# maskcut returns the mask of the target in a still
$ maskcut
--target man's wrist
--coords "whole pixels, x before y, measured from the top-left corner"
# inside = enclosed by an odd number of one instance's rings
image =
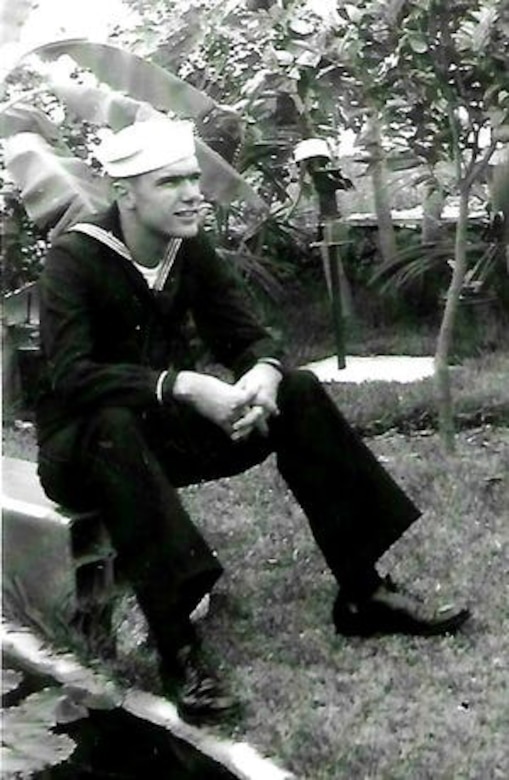
[[[173,384],[172,391],[173,399],[181,401],[188,401],[192,398],[195,372],[189,371],[181,371],[176,374]]]
[[[168,402],[174,395],[173,390],[175,382],[179,372],[172,367],[168,369],[161,371],[158,376],[156,381],[155,394],[158,402],[161,404]]]
[[[276,358],[268,357],[262,357],[257,360],[257,364],[264,364],[269,365],[276,369],[282,375],[284,374],[284,370],[282,362]]]

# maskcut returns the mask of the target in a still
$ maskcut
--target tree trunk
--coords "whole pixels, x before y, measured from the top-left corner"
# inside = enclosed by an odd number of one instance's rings
[[[387,179],[387,170],[385,154],[382,144],[378,113],[374,110],[370,112],[367,124],[367,140],[366,145],[371,156],[370,168],[373,190],[375,211],[377,219],[379,243],[383,260],[386,264],[395,258],[397,250],[395,235],[391,212],[391,201]]]
[[[466,249],[467,233],[468,206],[470,187],[465,185],[460,192],[459,214],[456,229],[454,267],[451,282],[447,292],[444,311],[437,342],[435,357],[435,383],[439,415],[439,430],[446,452],[453,452],[455,448],[453,410],[448,361],[453,337],[454,324],[459,303],[460,294],[466,271],[467,259]]]
[[[507,149],[504,155],[499,157],[498,162],[491,164],[488,179],[488,186],[490,194],[490,198],[494,212],[498,213],[503,220],[503,225],[501,239],[505,253],[507,273],[509,274],[509,149]]]
[[[439,239],[442,225],[441,220],[442,213],[446,198],[446,194],[442,187],[435,181],[426,188],[423,205],[423,219],[422,226],[421,243],[426,244],[435,242]]]

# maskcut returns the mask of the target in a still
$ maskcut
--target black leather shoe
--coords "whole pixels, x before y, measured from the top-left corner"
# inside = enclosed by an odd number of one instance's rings
[[[451,634],[457,631],[470,616],[469,609],[457,610],[450,606],[432,611],[414,597],[403,592],[387,576],[372,596],[359,602],[347,601],[340,592],[336,598],[333,609],[333,619],[336,632],[348,636],[372,636],[378,634],[391,634],[396,633],[425,636]]]
[[[160,675],[164,694],[175,702],[180,717],[187,722],[195,725],[212,724],[228,718],[239,712],[238,703],[227,693],[217,678],[205,664],[198,647],[191,645],[186,645],[179,650],[176,656],[176,662],[169,667],[161,664]]]

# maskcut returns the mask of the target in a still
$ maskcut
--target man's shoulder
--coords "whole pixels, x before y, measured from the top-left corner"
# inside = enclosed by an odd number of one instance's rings
[[[80,217],[77,222],[82,223],[93,224],[116,233],[119,229],[119,219],[118,208],[114,202],[108,209],[98,212],[91,212]]]
[[[99,228],[98,233],[104,232],[104,234],[119,237],[119,226],[118,219],[112,207],[106,211],[93,213],[85,215],[50,240],[49,256],[54,253],[59,254],[63,253],[80,256],[84,254],[88,256],[103,256],[108,250],[107,246],[95,236],[94,230]]]

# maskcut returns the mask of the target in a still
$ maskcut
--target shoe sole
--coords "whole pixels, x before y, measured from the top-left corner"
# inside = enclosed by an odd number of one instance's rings
[[[205,708],[201,709],[197,707],[187,706],[180,702],[177,705],[177,711],[182,720],[191,725],[199,726],[204,725],[214,725],[225,722],[239,716],[241,712],[241,708],[239,704],[235,703],[214,708]]]
[[[364,624],[359,619],[356,626],[354,618],[350,620],[350,625],[339,626],[335,624],[336,633],[349,637],[357,636],[365,638],[375,636],[398,634],[429,637],[433,636],[450,635],[456,633],[470,617],[469,609],[464,609],[447,620],[433,624],[420,624],[416,621],[406,620],[406,626],[404,618],[394,618],[392,625],[388,619],[384,625]]]

